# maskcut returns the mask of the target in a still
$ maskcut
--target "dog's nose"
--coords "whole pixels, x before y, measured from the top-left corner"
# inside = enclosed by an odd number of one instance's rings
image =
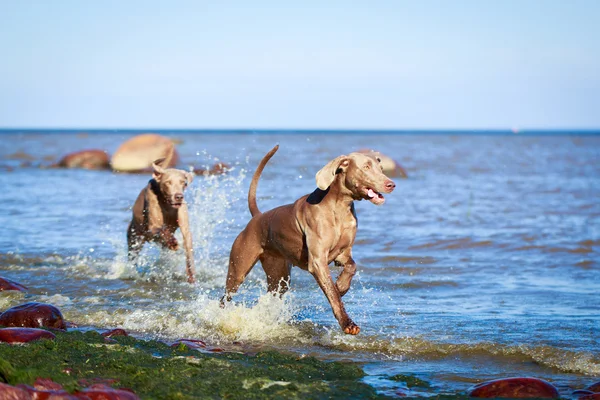
[[[183,201],[184,198],[183,194],[179,193],[178,193],[174,195],[174,199],[179,202],[182,201]]]
[[[387,180],[385,183],[385,188],[390,192],[394,190],[395,186],[396,186],[394,182],[390,180]]]

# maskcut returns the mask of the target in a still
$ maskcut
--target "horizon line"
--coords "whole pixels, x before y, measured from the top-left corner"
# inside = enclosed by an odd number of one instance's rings
[[[183,127],[73,127],[4,127],[0,126],[0,131],[34,131],[38,130],[60,132],[106,132],[110,131],[123,132],[158,131],[211,133],[218,132],[238,132],[243,133],[262,132],[266,133],[287,132],[325,132],[383,132],[414,132],[418,133],[437,132],[509,132],[515,134],[529,132],[595,132],[600,133],[600,127],[590,128],[561,127],[553,128],[522,128],[518,127],[498,128],[429,128],[425,127],[417,128],[319,128],[278,128],[234,127],[226,128],[222,127],[218,128],[206,127],[199,128]]]

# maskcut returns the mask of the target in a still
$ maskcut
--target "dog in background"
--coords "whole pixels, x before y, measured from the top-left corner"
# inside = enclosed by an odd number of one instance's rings
[[[129,261],[135,261],[145,242],[150,241],[155,242],[171,250],[176,250],[180,247],[173,233],[178,229],[181,229],[186,258],[186,268],[187,280],[190,284],[195,282],[195,273],[192,238],[189,226],[188,208],[184,200],[184,192],[187,186],[193,181],[194,175],[183,170],[164,167],[168,165],[173,150],[166,157],[155,161],[152,165],[153,177],[145,188],[141,191],[134,204],[132,211],[132,219],[127,230],[128,250]]]
[[[376,156],[357,153],[339,156],[325,165],[316,175],[317,189],[290,204],[284,205],[263,213],[258,210],[256,199],[256,188],[264,167],[277,150],[276,145],[261,161],[252,179],[248,196],[248,203],[252,218],[235,240],[231,249],[226,286],[226,292],[221,301],[222,307],[238,289],[256,262],[260,260],[267,277],[268,291],[283,294],[289,289],[291,266],[296,265],[312,274],[329,301],[336,319],[345,333],[355,335],[361,330],[346,313],[342,299],[349,289],[357,267],[352,257],[352,248],[355,239],[357,224],[354,201],[366,199],[377,205],[383,204],[385,200],[382,193],[391,193],[396,185],[382,171],[379,160]],[[332,279],[329,267],[331,261],[343,268],[336,281]]]

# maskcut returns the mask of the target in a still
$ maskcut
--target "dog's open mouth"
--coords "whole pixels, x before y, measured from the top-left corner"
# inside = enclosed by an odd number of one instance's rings
[[[175,208],[179,208],[181,207],[183,203],[182,202],[178,202],[176,203],[170,203],[171,205],[171,207]]]
[[[373,203],[374,204],[379,205],[384,204],[385,200],[384,196],[380,193],[376,191],[371,188],[365,188],[364,191],[367,199]]]

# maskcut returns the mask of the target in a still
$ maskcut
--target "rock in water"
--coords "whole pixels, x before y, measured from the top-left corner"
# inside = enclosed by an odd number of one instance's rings
[[[61,159],[57,165],[58,167],[69,168],[80,168],[94,170],[110,169],[110,159],[108,154],[102,150],[95,150],[84,150],[68,154]]]
[[[101,335],[107,338],[109,338],[115,336],[128,336],[128,334],[125,330],[120,328],[116,328],[103,333]]]
[[[390,157],[379,152],[367,149],[362,149],[357,152],[379,158],[384,174],[390,177],[394,177],[407,178],[407,174],[403,167],[400,164]]]
[[[2,277],[0,277],[0,292],[3,291],[26,291],[27,287],[18,283]]]
[[[21,327],[38,328],[42,327],[60,329],[66,329],[66,325],[60,310],[54,306],[48,304],[33,302],[29,302],[11,308],[0,314],[0,325],[11,327]]]
[[[485,382],[475,386],[469,393],[469,397],[488,398],[560,398],[559,394],[556,388],[548,382],[535,378],[509,378],[505,379],[501,379]]]
[[[169,158],[167,165],[163,165],[163,167],[174,167],[178,161],[178,155],[171,139],[157,134],[142,134],[134,137],[128,140],[121,145],[112,156],[111,163],[112,169],[119,172],[141,172],[150,171],[152,163],[161,158]]]

